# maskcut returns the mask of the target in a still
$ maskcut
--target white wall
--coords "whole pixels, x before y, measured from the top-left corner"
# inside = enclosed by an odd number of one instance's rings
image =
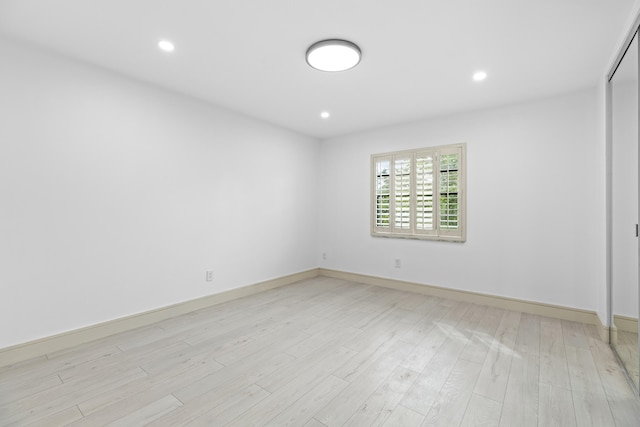
[[[320,253],[325,252],[328,259],[319,261],[322,266],[339,270],[591,310],[595,310],[598,291],[603,284],[605,261],[601,235],[604,224],[604,193],[602,147],[596,133],[596,91],[590,90],[541,101],[409,124],[323,141],[321,166],[320,235]],[[467,142],[468,174],[468,231],[466,244],[455,243],[376,238],[370,237],[370,154],[383,152],[449,144]],[[401,258],[402,268],[394,268],[394,258]]]
[[[0,40],[0,118],[0,348],[7,346],[316,267],[317,256],[315,195],[317,186],[318,141],[103,71]],[[203,280],[207,269],[215,270],[215,281],[209,284]]]
[[[595,90],[519,105],[415,123],[324,141],[320,147],[315,140],[94,68],[0,40],[0,279],[0,348],[318,266],[595,310],[603,321],[608,317],[605,266],[604,77]],[[467,141],[469,162],[469,232],[466,244],[372,238],[369,234],[369,157],[370,153]],[[204,282],[204,270],[215,269],[215,283]],[[239,172],[239,163],[247,153],[251,163]],[[393,269],[393,258],[402,258],[403,268]],[[556,221],[550,212],[564,212],[563,221]],[[551,191],[561,184],[564,194]]]

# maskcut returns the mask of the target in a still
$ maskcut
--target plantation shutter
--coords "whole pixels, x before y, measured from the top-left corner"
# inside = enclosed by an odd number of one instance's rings
[[[371,229],[373,235],[389,237],[402,237],[465,242],[466,238],[465,221],[466,221],[465,168],[466,144],[452,145],[372,155],[372,216]]]
[[[439,217],[440,236],[462,237],[462,218],[464,213],[461,204],[463,188],[462,149],[459,147],[452,147],[440,150],[439,157],[438,177],[439,197],[438,203]]]
[[[431,235],[437,235],[437,228],[436,219],[437,217],[435,196],[437,174],[435,172],[437,155],[435,151],[425,151],[416,153],[415,160],[415,230],[416,234]]]
[[[391,195],[391,177],[392,157],[374,157],[373,167],[375,172],[374,183],[374,212],[373,225],[374,231],[381,232],[390,232],[391,228],[391,217],[390,213]]]
[[[411,200],[412,178],[412,155],[400,155],[394,157],[394,172],[393,199],[392,197],[394,214],[393,229],[394,233],[407,233],[411,232],[412,223],[411,218]]]

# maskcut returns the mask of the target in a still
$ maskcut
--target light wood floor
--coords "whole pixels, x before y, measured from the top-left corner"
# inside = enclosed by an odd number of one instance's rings
[[[219,426],[412,426],[640,426],[640,406],[609,347],[601,342],[593,326],[320,277],[217,306],[55,354],[0,369],[0,425],[165,426],[188,425]]]
[[[640,388],[640,370],[639,372],[640,364],[638,349],[638,334],[619,330],[617,333],[618,341],[616,346],[616,350],[622,362],[626,367],[627,371],[635,385]]]

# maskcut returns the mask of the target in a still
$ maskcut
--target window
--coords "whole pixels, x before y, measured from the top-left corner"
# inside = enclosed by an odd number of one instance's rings
[[[372,235],[378,236],[441,240],[464,242],[466,238],[465,213],[465,166],[466,144],[453,145],[374,155],[372,157]]]

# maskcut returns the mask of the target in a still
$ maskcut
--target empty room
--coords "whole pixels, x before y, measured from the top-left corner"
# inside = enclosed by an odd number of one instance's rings
[[[0,426],[531,426],[640,426],[638,334],[639,284],[639,52],[640,0],[444,1],[158,0],[0,0]]]

